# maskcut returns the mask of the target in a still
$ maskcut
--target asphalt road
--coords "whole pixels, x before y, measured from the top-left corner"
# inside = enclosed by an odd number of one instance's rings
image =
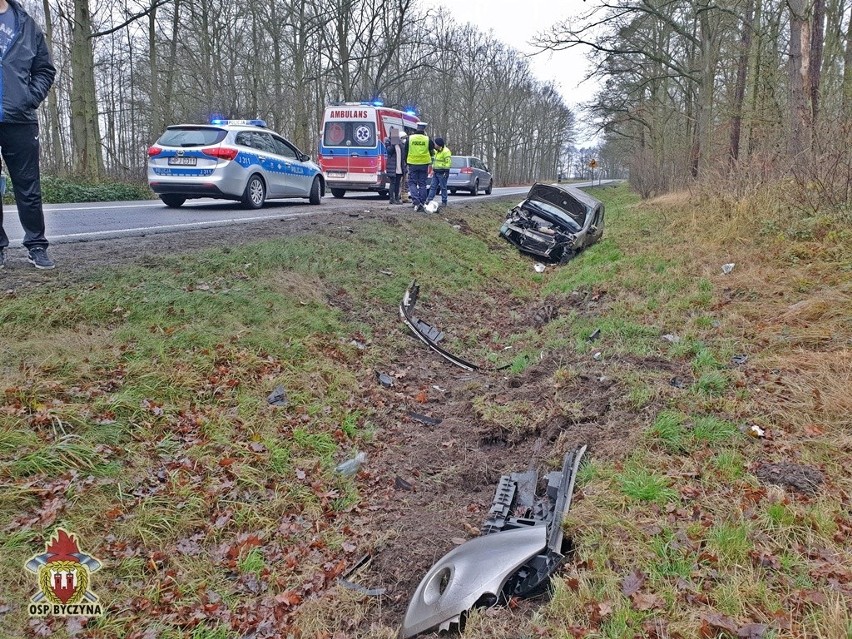
[[[269,202],[262,209],[250,211],[241,208],[238,203],[211,199],[190,200],[179,209],[168,209],[160,200],[44,205],[48,240],[52,243],[68,243],[115,237],[143,236],[159,233],[178,233],[189,230],[233,225],[270,219],[282,220],[321,215],[331,211],[362,211],[379,206],[388,206],[387,202],[373,194],[349,194],[340,200],[327,195],[320,206],[311,206],[303,199],[284,200]],[[529,187],[494,187],[492,194],[473,197],[466,194],[451,195],[449,201],[450,208],[454,202],[470,203],[526,193]],[[12,247],[21,247],[23,232],[18,219],[16,207],[6,205],[4,209],[3,223]],[[574,186],[588,186],[589,182]]]

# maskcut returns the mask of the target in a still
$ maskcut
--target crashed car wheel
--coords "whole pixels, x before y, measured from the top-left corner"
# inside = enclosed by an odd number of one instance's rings
[[[488,186],[484,191],[486,195],[491,195],[493,186],[493,180],[490,180]]]
[[[471,190],[470,189],[470,194],[473,196],[477,196],[479,193],[479,184],[478,180],[476,180]]]

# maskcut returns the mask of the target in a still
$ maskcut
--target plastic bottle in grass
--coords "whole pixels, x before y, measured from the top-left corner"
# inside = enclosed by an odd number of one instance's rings
[[[366,461],[367,457],[366,453],[362,452],[358,452],[353,458],[343,462],[336,467],[335,471],[345,477],[352,477],[356,475],[362,464]]]

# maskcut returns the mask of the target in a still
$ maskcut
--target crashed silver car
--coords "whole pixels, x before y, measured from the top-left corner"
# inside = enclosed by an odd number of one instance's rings
[[[577,188],[562,184],[537,184],[532,186],[525,200],[510,210],[499,234],[523,252],[554,262],[566,262],[583,249],[601,238],[604,227],[604,203]]]

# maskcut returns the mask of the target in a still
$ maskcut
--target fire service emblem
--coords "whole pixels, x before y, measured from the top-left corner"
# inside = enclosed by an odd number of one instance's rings
[[[102,568],[100,561],[80,550],[76,536],[59,527],[56,532],[56,536],[47,541],[44,553],[33,556],[25,565],[26,569],[36,575],[38,591],[31,599],[28,613],[32,616],[100,616],[102,612],[101,605],[91,586],[91,574]]]

